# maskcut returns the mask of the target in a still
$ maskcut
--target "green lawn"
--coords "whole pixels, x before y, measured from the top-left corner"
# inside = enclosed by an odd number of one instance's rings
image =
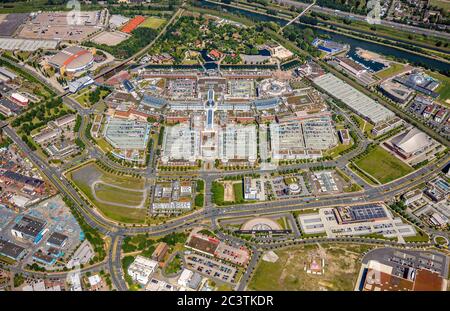
[[[181,270],[182,266],[182,263],[181,256],[177,254],[166,267],[164,271],[168,274],[174,274]]]
[[[437,244],[442,245],[443,245],[447,244],[447,240],[443,237],[440,236],[436,237],[436,239],[435,239]]]
[[[235,197],[235,202],[240,202],[244,201],[243,190],[243,185],[240,181],[240,183],[237,183],[233,184],[234,195]]]
[[[114,185],[131,189],[143,189],[144,181],[136,178],[125,176],[118,176],[104,171],[94,163],[89,163],[67,174],[77,187],[106,217],[119,222],[128,223],[144,223],[146,215],[146,208],[127,208],[98,202],[93,195],[91,187],[92,183],[98,180]],[[101,191],[99,199],[105,199],[119,203],[126,204],[130,202],[129,194],[134,193],[131,191],[125,191],[114,188],[115,193],[112,198],[107,196],[113,192],[110,188],[107,192]],[[124,192],[128,192],[130,193],[123,196],[119,195]]]
[[[80,96],[75,97],[75,100],[79,103],[84,107],[88,107],[89,105],[89,97],[88,92],[85,92],[79,95]]]
[[[353,143],[352,142],[349,144],[343,144],[339,143],[337,146],[332,148],[325,151],[324,155],[333,157],[334,158],[336,157],[346,150],[352,147]]]
[[[154,29],[158,29],[160,27],[164,24],[166,20],[162,18],[154,17],[149,17],[138,27],[145,27]]]
[[[349,186],[344,187],[343,191],[347,193],[354,192],[356,192],[362,190],[361,186],[357,185],[359,184],[353,183]]]
[[[372,128],[373,130],[374,125],[362,118],[358,115],[357,114],[353,114],[352,116],[356,121],[359,126],[359,127],[366,135],[370,136],[371,134]]]
[[[407,242],[427,242],[429,241],[429,237],[428,234],[420,231],[417,235],[408,237],[406,237],[403,239]]]
[[[96,190],[96,194],[99,199],[110,202],[119,202],[122,204],[126,204],[131,206],[129,207],[138,206],[142,202],[143,196],[143,192],[131,191],[133,190],[128,191],[114,187],[104,184],[98,184]]]
[[[440,85],[438,87],[435,91],[435,92],[439,93],[440,96],[439,96],[438,100],[446,104],[447,107],[450,107],[450,103],[445,101],[450,100],[450,77],[442,75],[442,74],[436,72],[428,71],[427,70],[427,74],[428,74],[432,77],[440,81]]]
[[[215,181],[213,181],[211,189],[212,195],[212,202],[218,205],[220,205],[224,203],[224,187],[222,183]]]
[[[101,138],[96,140],[96,144],[106,153],[107,153],[113,150],[114,148],[103,138]]]
[[[204,195],[202,194],[197,194],[195,197],[195,206],[198,207],[203,207],[204,203]]]
[[[376,74],[377,77],[381,79],[382,79],[393,76],[394,75],[402,71],[405,66],[405,65],[398,63],[391,63],[389,67],[377,73]]]
[[[413,168],[409,166],[379,146],[377,146],[362,158],[356,161],[355,163],[358,167],[366,172],[375,178],[383,184],[392,181],[401,177],[413,171]]]
[[[430,2],[431,6],[437,6],[439,8],[443,8],[445,12],[450,10],[450,1],[448,0],[431,0]]]

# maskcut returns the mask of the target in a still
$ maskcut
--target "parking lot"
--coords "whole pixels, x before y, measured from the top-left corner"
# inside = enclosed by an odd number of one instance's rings
[[[187,266],[196,272],[198,272],[208,277],[212,277],[221,281],[226,282],[233,283],[235,275],[236,275],[237,269],[229,265],[221,263],[219,261],[197,254],[190,254],[185,257]]]

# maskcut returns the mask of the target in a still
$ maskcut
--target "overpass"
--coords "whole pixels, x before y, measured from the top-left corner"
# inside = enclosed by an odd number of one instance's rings
[[[311,8],[315,5],[316,1],[317,0],[314,0],[313,3],[312,3],[305,8],[301,13],[291,20],[285,25],[279,29],[279,33],[283,31],[284,27],[285,28],[296,21],[302,16]]]

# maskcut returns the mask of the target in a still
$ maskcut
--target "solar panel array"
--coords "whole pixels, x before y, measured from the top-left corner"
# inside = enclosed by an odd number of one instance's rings
[[[385,209],[381,206],[376,204],[370,204],[372,205],[352,206],[350,207],[350,211],[352,219],[354,220],[361,221],[365,221],[375,219],[388,217],[387,216]]]
[[[162,108],[167,103],[165,99],[149,95],[144,95],[142,103],[144,105],[156,108]]]
[[[265,99],[255,100],[253,103],[255,106],[257,110],[271,109],[275,108],[279,105],[280,101],[280,99],[278,98],[268,98],[270,99]]]

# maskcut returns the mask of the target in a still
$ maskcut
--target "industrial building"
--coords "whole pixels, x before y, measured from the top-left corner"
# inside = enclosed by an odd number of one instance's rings
[[[394,118],[384,122],[379,123],[379,124],[374,127],[373,128],[371,132],[375,137],[380,136],[390,131],[403,125],[404,121],[400,118],[398,117],[394,117]]]
[[[362,264],[358,279],[356,283],[355,290],[362,291],[446,291],[449,259],[446,255],[435,251],[415,250],[411,250],[385,247],[381,247],[370,251],[363,257]]]
[[[79,91],[85,87],[90,86],[88,85],[94,84],[94,80],[89,76],[84,76],[77,79],[70,82],[69,82],[68,86],[69,92],[74,93],[78,92]]]
[[[7,257],[11,259],[16,260],[20,259],[25,253],[25,248],[11,242],[0,239],[0,255]]]
[[[395,116],[394,113],[364,94],[330,73],[328,73],[321,76],[314,78],[313,82],[332,96],[340,100],[354,111],[376,125],[380,122],[389,120]]]
[[[384,82],[380,85],[380,89],[383,94],[392,100],[401,104],[405,104],[406,103],[410,100],[414,93],[412,90],[406,87],[399,83],[389,80]]]
[[[339,138],[341,142],[341,143],[346,145],[350,144],[351,140],[348,129],[343,129],[338,131]]]
[[[343,51],[348,48],[348,46],[334,41],[321,39],[316,37],[312,43],[312,45],[318,48],[319,50],[324,52],[328,54],[335,54],[340,52]]]
[[[54,50],[59,46],[59,41],[55,40],[39,40],[27,39],[5,38],[0,38],[0,50],[17,51],[32,52],[36,51],[40,49],[45,50]]]
[[[381,204],[369,204],[363,205],[341,206],[333,208],[324,208],[315,213],[300,215],[298,219],[302,231],[306,234],[321,234],[326,233],[327,236],[331,238],[342,236],[358,236],[372,234],[380,234],[387,238],[405,237],[417,235],[413,226],[402,222],[402,218],[394,218],[389,212],[385,206]]]
[[[183,161],[194,162],[200,158],[200,133],[197,129],[192,129],[189,124],[182,123],[174,126],[166,127],[164,133],[164,137],[162,147],[162,154],[161,159],[163,163]]]
[[[30,241],[36,244],[42,239],[44,230],[46,225],[46,222],[42,220],[29,216],[24,216],[20,217],[22,218],[15,224],[11,230],[11,233],[14,237]]]
[[[0,67],[0,81],[4,82],[8,82],[12,80],[14,80],[19,77],[17,75],[6,68],[4,67]]]
[[[425,74],[421,72],[415,72],[394,78],[394,82],[395,81],[404,85],[407,87],[415,90],[426,95],[436,98],[439,96],[439,93],[435,92],[440,83],[440,82]]]
[[[47,245],[60,248],[64,247],[69,237],[61,233],[55,232],[53,232],[48,239],[46,243],[47,243]]]
[[[250,258],[250,254],[247,248],[243,247],[237,247],[229,245],[215,238],[198,233],[193,232],[190,235],[186,243],[186,247],[190,248],[203,254],[215,257],[238,265],[245,266],[248,262]]]
[[[138,255],[135,260],[128,268],[127,272],[133,280],[143,285],[145,285],[149,282],[150,278],[156,270],[158,266],[158,262],[154,260]]]
[[[245,126],[239,125],[231,125],[226,126],[225,128],[219,129],[219,133],[218,137],[219,141],[218,150],[218,157],[223,163],[239,161],[247,161],[253,164],[257,158],[257,146],[256,127],[252,125]]]

